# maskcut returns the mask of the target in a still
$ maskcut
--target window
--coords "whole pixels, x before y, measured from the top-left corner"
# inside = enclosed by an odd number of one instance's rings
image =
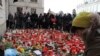
[[[100,0],[95,0],[95,2],[99,1]]]
[[[17,12],[22,12],[23,8],[21,7],[17,7]]]
[[[24,2],[24,0],[17,0],[20,2]]]
[[[85,4],[88,4],[88,2],[85,2]]]
[[[13,0],[13,2],[18,2],[18,0]]]
[[[35,8],[31,8],[31,12],[33,13],[37,10]]]
[[[31,2],[33,2],[37,3],[39,1],[35,0],[31,0]]]
[[[98,12],[100,12],[100,4],[98,4]]]

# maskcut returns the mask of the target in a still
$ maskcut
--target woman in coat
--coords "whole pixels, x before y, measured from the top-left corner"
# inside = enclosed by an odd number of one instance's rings
[[[82,12],[78,14],[72,22],[72,29],[75,29],[73,30],[75,34],[76,33],[81,36],[85,44],[86,48],[84,55],[85,56],[100,56],[100,18],[99,14],[95,13],[86,12]]]

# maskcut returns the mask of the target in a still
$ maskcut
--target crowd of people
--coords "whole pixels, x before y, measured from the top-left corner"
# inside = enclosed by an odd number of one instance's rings
[[[74,14],[72,15],[69,13],[62,15],[63,14],[58,14],[54,15],[54,14],[47,12],[49,13],[46,13],[38,15],[35,10],[34,13],[23,13],[21,12],[23,11],[19,10],[14,14],[16,15],[11,15],[13,14],[9,13],[7,23],[7,28],[13,29],[17,29],[15,28],[20,29],[25,29],[29,28],[30,29],[39,28],[48,29],[52,28],[55,29],[53,28],[57,29],[62,30],[60,29],[64,30],[69,31],[69,30],[71,27],[71,22],[76,15]]]

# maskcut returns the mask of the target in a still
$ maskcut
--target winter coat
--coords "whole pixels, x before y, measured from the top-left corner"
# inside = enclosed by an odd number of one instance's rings
[[[83,38],[84,41],[86,46],[86,50],[84,54],[84,56],[100,56],[100,16],[96,14],[93,14],[93,18],[92,18],[90,27],[84,31]]]

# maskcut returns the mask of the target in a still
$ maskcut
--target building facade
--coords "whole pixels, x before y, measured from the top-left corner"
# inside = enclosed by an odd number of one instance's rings
[[[100,0],[84,0],[84,2],[82,4],[78,5],[76,9],[78,14],[80,12],[82,11],[93,12],[100,12]]]
[[[23,13],[26,13],[24,12],[28,13],[27,12],[32,13],[35,11],[38,13],[36,14],[44,13],[44,0],[0,0],[0,35],[2,35],[6,30],[6,21],[8,18],[8,14],[10,13],[14,15],[17,11],[18,8],[21,8]]]
[[[43,13],[44,11],[44,0],[8,0],[8,13],[12,13],[14,15],[18,8],[21,8],[23,13],[26,13],[24,12],[28,13],[27,12],[32,13],[35,11],[37,12],[37,14]]]
[[[0,0],[0,37],[6,30],[6,4],[5,0]]]

